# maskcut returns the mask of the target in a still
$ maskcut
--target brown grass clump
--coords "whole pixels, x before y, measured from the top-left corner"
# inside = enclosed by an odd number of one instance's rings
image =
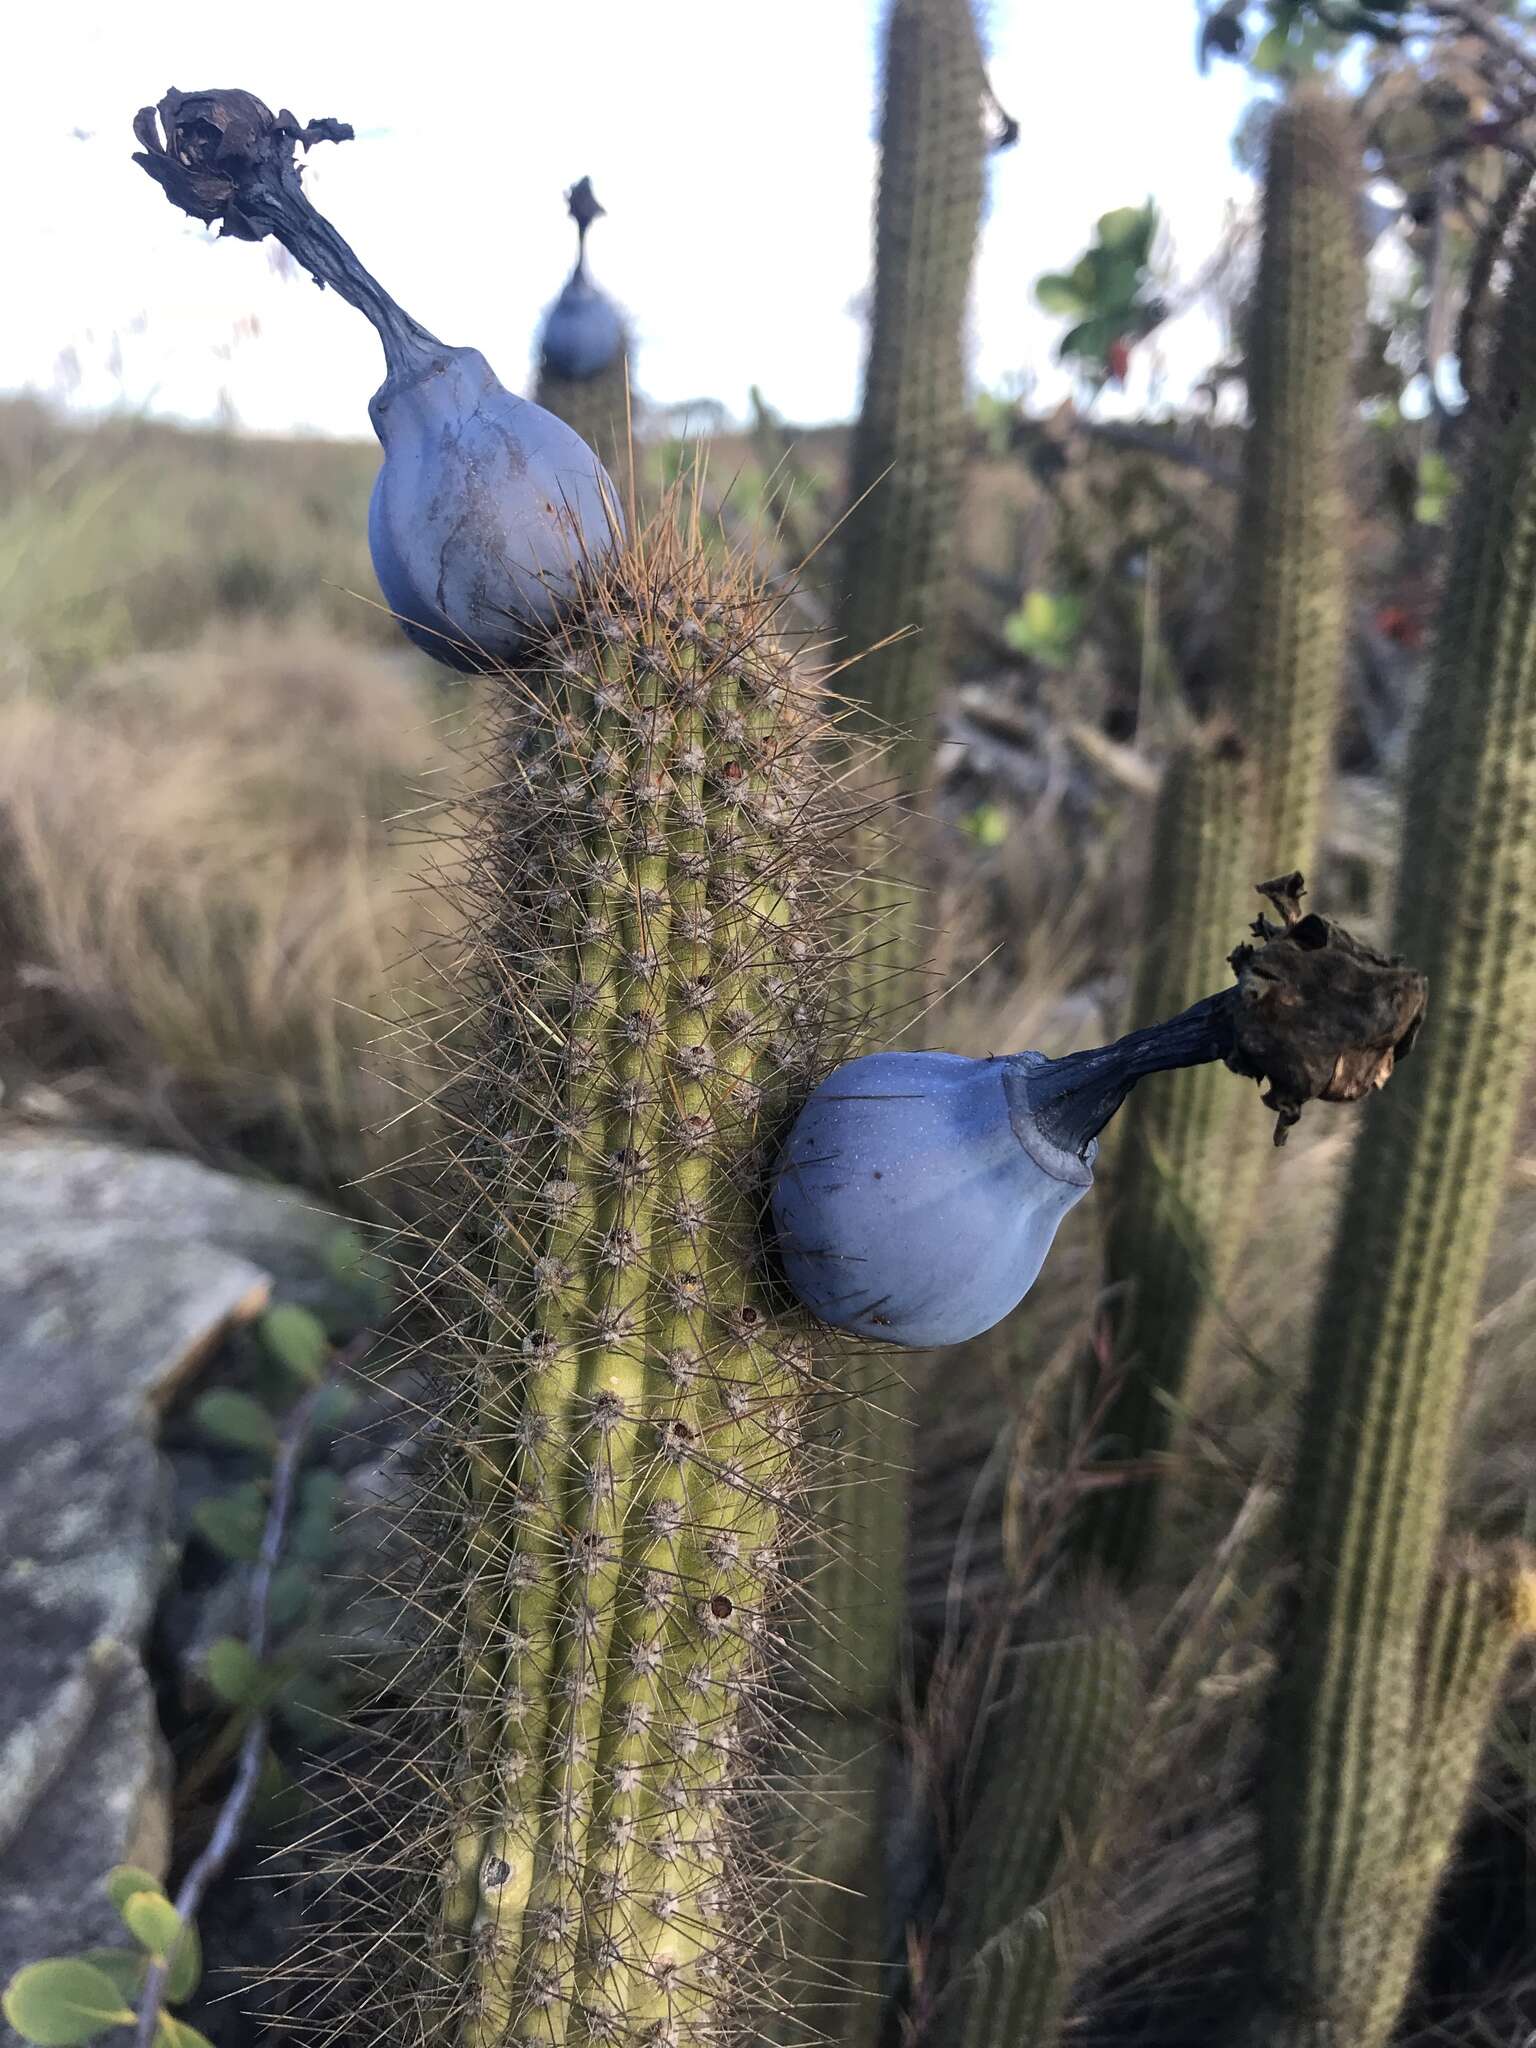
[[[420,1142],[421,1112],[398,1121],[405,1099],[370,1049],[431,977],[432,932],[412,840],[473,708],[462,692],[434,703],[403,660],[368,653],[323,634],[237,628],[184,654],[146,657],[103,671],[62,698],[14,687],[0,698],[0,1070],[12,1106],[64,1101],[89,1120],[218,1160],[248,1163],[331,1196],[364,1179],[351,1198],[366,1209],[391,1193],[380,1177]]]

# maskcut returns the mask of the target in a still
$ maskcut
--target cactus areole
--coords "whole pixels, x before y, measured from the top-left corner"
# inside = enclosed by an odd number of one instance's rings
[[[792,1290],[820,1319],[870,1338],[923,1349],[958,1342],[996,1325],[1034,1284],[1062,1218],[1091,1187],[1098,1136],[1139,1079],[1155,1072],[1222,1061],[1235,1072],[1266,1084],[1280,1144],[1307,1100],[1352,1101],[1384,1083],[1415,1037],[1425,1008],[1425,981],[1415,970],[1373,952],[1321,916],[1300,914],[1301,877],[1263,885],[1285,921],[1256,920],[1258,943],[1231,955],[1238,982],[1173,1018],[1096,1049],[1052,1061],[1035,1051],[977,1060],[943,1052],[882,1052],[851,1061],[824,1080],[801,1109],[775,1169],[771,1203],[779,1257]]]
[[[569,602],[584,567],[611,554],[621,527],[613,485],[591,450],[564,422],[504,389],[478,350],[447,346],[400,309],[303,194],[294,146],[350,139],[351,127],[328,119],[303,126],[243,91],[176,92],[135,118],[139,162],[182,210],[240,239],[276,238],[323,288],[327,284],[371,321],[383,346],[387,373],[368,410],[384,454],[368,513],[370,550],[382,592],[408,638],[446,666],[469,672],[517,663],[527,652],[529,634],[549,627]]]
[[[590,225],[606,211],[597,201],[589,179],[584,177],[567,195],[567,208],[578,229],[578,255],[573,271],[545,320],[540,343],[544,374],[576,382],[588,382],[616,365],[625,351],[625,332],[616,304],[590,279],[586,267],[586,237]]]

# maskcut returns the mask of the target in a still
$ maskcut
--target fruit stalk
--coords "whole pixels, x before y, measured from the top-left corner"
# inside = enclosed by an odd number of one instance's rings
[[[1400,1086],[1372,1111],[1353,1162],[1317,1321],[1288,1521],[1295,1590],[1271,1708],[1263,1833],[1265,1924],[1254,1936],[1262,1974],[1254,2041],[1377,2047],[1421,1935],[1427,1896],[1405,1901],[1396,1887],[1438,1722],[1419,1724],[1433,1580],[1445,1521],[1449,1468],[1477,1304],[1536,1032],[1536,857],[1530,765],[1536,754],[1536,212],[1528,204],[1514,230],[1491,364],[1475,404],[1471,449],[1427,693],[1410,760],[1396,939],[1428,968],[1439,1018]]]

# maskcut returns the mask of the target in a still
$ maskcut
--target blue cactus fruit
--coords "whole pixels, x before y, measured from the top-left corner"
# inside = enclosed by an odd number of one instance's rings
[[[623,533],[615,491],[596,455],[566,423],[505,389],[478,350],[447,346],[400,309],[303,194],[293,148],[350,138],[346,124],[322,120],[302,129],[286,111],[276,116],[249,93],[171,93],[136,119],[140,163],[184,210],[244,240],[274,236],[322,287],[328,285],[371,320],[383,346],[387,376],[370,404],[370,417],[385,454],[370,505],[369,544],[382,592],[409,639],[447,666],[469,672],[515,664],[527,654],[531,638],[557,620],[583,573],[609,555]]]
[[[623,321],[613,301],[589,279],[586,267],[586,236],[590,225],[606,211],[596,200],[589,178],[584,178],[567,193],[567,206],[578,232],[578,256],[571,275],[546,318],[541,337],[542,366],[546,375],[577,382],[590,381],[617,363],[626,348]]]
[[[1139,1078],[1154,1071],[1228,1057],[1234,1044],[1230,992],[1206,999],[1170,1022],[1131,1034],[1111,1046],[1053,1061],[1034,1051],[980,1060],[937,1051],[868,1054],[837,1069],[815,1090],[796,1119],[774,1171],[771,1206],[778,1256],[792,1291],[819,1319],[864,1337],[921,1349],[956,1343],[995,1326],[1023,1299],[1041,1269],[1061,1220],[1091,1187],[1098,1134]]]

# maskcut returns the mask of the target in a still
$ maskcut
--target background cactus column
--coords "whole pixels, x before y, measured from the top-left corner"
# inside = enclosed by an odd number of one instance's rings
[[[1003,1666],[997,1699],[984,1726],[966,1803],[968,1815],[947,1880],[948,1984],[922,2037],[928,2048],[1049,2047],[1057,2039],[1071,1979],[1080,1901],[1075,1893],[1107,1818],[1137,1727],[1141,1704],[1137,1652],[1127,1632],[1103,1623],[1018,1649]]]
[[[1412,749],[1395,943],[1429,974],[1431,1024],[1399,1080],[1372,1108],[1353,1164],[1317,1323],[1288,1526],[1295,1581],[1273,1700],[1264,1782],[1262,1992],[1251,2038],[1267,2048],[1373,2048],[1387,2037],[1408,1980],[1447,1833],[1439,1824],[1426,1857],[1419,1834],[1428,1775],[1443,1752],[1445,1633],[1430,1596],[1446,1511],[1448,1469],[1478,1297],[1536,1031],[1536,212],[1527,207],[1517,232],[1488,375],[1474,395],[1474,434],[1426,703]]]
[[[968,419],[963,334],[984,186],[983,63],[970,0],[891,0],[885,23],[873,303],[861,409],[853,437],[836,618],[844,657],[858,660],[838,681],[872,726],[896,731],[877,772],[908,792],[923,780],[933,702],[944,673]],[[911,1461],[908,1397],[900,1361],[864,1353],[839,1368],[843,1400],[830,1405],[817,1429],[830,1455],[828,1488],[817,1504],[816,1538],[801,1566],[812,1597],[796,1635],[805,1682],[784,1761],[790,1805],[777,1847],[796,1873],[781,1941],[802,1984],[803,2017],[775,2037],[797,2043],[809,2021],[847,2044],[873,2041],[880,2028],[882,1815],[888,1771],[887,1740],[904,1604],[907,1475]],[[922,904],[903,878],[911,854],[900,825],[878,832],[871,823],[853,920],[856,967],[851,997],[860,1016],[906,1024],[917,993]]]
[[[892,0],[886,20],[873,301],[862,403],[853,438],[838,621],[846,654],[863,656],[846,685],[872,717],[897,729],[896,765],[904,787],[919,782],[930,737],[925,728],[944,669],[967,422],[964,336],[972,263],[984,191],[983,64],[970,0]],[[871,655],[865,651],[910,626],[918,630]]]
[[[572,273],[546,318],[539,337],[539,361],[534,402],[571,426],[615,476],[626,479],[630,432],[630,336],[616,303],[588,276],[586,244],[590,226],[607,212],[596,199],[589,178],[582,178],[567,194],[567,208],[577,228],[578,254]]]
[[[1245,444],[1225,714],[1237,736],[1225,744],[1196,739],[1174,755],[1158,800],[1145,955],[1134,993],[1132,1024],[1177,1011],[1218,981],[1232,937],[1246,920],[1253,876],[1312,870],[1346,653],[1348,597],[1344,455],[1354,347],[1363,310],[1363,252],[1356,223],[1361,164],[1348,107],[1308,87],[1274,110],[1269,135],[1259,267],[1248,341],[1249,430]],[[1105,1259],[1115,1360],[1126,1379],[1104,1422],[1103,1455],[1132,1463],[1165,1458],[1212,1336],[1213,1308],[1241,1244],[1253,1184],[1264,1157],[1257,1105],[1210,1069],[1190,1070],[1138,1091],[1121,1119]],[[1160,1480],[1155,1471],[1098,1494],[1084,1524],[1087,1544],[1124,1581],[1148,1566]]]
[[[453,1426],[428,1493],[436,1527],[446,1501],[463,1518],[468,1554],[444,1624],[461,1644],[435,1771],[453,1791],[405,1879],[418,1898],[392,1932],[410,1967],[422,1945],[425,1875],[442,1871],[436,1942],[408,2002],[392,1988],[368,2037],[459,2044],[713,2042],[747,1996],[766,1884],[743,1847],[740,1800],[752,1777],[747,1725],[768,1664],[783,1547],[797,1525],[803,1423],[814,1355],[801,1318],[776,1311],[758,1274],[756,1152],[775,1107],[803,1088],[840,970],[822,921],[836,916],[835,801],[819,779],[820,704],[770,630],[771,602],[704,568],[665,522],[629,545],[505,687],[495,781],[479,805],[468,963],[481,1030],[461,1094],[470,1182],[447,1191],[452,1234],[436,1250],[476,1280],[472,1301],[444,1300],[448,1334],[438,1348],[459,1386]]]

